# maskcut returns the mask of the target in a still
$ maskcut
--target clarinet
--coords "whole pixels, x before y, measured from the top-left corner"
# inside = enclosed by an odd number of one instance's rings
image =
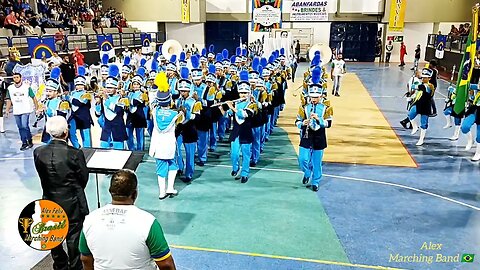
[[[45,110],[43,110],[40,114],[36,115],[36,119],[33,125],[32,126],[33,128],[37,128],[38,124],[45,116]],[[47,100],[45,99],[41,101],[40,102],[40,106],[45,108],[46,106]]]

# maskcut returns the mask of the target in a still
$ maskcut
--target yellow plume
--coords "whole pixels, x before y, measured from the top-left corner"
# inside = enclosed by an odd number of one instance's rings
[[[46,88],[45,84],[42,83],[42,85],[41,83],[37,91],[36,96],[37,100],[41,99],[41,98],[43,95],[45,88]]]
[[[163,92],[168,92],[169,90],[169,86],[167,77],[165,72],[162,71],[156,75],[154,82],[154,85],[156,85],[158,89],[158,91]]]

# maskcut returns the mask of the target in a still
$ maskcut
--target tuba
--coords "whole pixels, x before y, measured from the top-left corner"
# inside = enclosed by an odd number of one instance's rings
[[[176,40],[168,40],[164,42],[161,49],[162,51],[162,53],[167,60],[171,60],[170,59],[172,55],[177,55],[177,56],[181,53],[183,49],[181,43]]]
[[[328,45],[320,43],[317,43],[310,48],[308,54],[310,60],[312,60],[314,57],[316,51],[320,52],[321,66],[325,66],[326,65],[331,61],[332,57],[332,51]]]

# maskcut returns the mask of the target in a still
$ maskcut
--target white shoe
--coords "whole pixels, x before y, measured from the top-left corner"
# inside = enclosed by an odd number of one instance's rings
[[[0,133],[5,133],[4,126],[4,121],[3,117],[0,117]]]
[[[165,178],[158,176],[157,177],[159,188],[159,199],[165,199],[167,197],[165,189],[166,189],[166,182]]]
[[[170,170],[168,173],[167,183],[167,187],[166,194],[169,195],[177,195],[178,193],[178,191],[174,189],[174,184],[177,172],[177,170]]]
[[[445,115],[446,121],[446,125],[442,128],[446,129],[452,127],[452,125],[451,116],[449,115]]]
[[[413,135],[417,132],[419,127],[418,126],[418,125],[415,120],[410,120],[410,122],[412,126],[411,136],[412,135]]]
[[[453,134],[453,136],[449,138],[449,140],[454,141],[458,140],[459,138],[460,132],[460,128],[462,127],[458,126],[455,126],[454,136]]]
[[[418,146],[420,146],[424,144],[424,140],[426,135],[426,129],[420,129],[420,136],[419,141],[415,144]]]
[[[471,160],[474,161],[480,161],[480,143],[477,143],[475,155],[473,156]]]
[[[472,148],[473,144],[473,135],[471,131],[470,131],[466,134],[467,136],[467,146],[466,144],[465,150],[468,151]]]

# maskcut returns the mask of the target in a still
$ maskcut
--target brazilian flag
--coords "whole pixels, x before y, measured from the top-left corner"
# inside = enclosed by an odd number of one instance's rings
[[[475,261],[474,260],[475,255],[473,254],[463,254],[462,257],[461,262],[467,263],[471,263]]]
[[[473,16],[472,24],[466,45],[466,49],[460,66],[458,79],[457,83],[456,96],[454,108],[454,113],[460,114],[465,108],[465,104],[467,100],[470,81],[472,75],[475,56],[476,56],[478,31],[478,18],[479,10],[478,6],[474,6],[472,10]]]

